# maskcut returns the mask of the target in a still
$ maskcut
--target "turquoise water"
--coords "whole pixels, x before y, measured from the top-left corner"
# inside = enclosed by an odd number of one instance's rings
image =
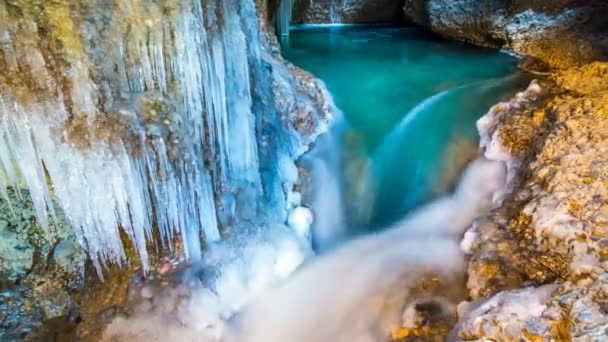
[[[477,134],[475,122],[492,105],[521,86],[524,78],[515,76],[517,59],[497,51],[439,39],[416,28],[362,27],[333,28],[295,29],[283,46],[284,56],[293,63],[311,72],[324,81],[342,112],[347,126],[343,133],[341,146],[342,164],[339,170],[345,219],[350,227],[366,227],[383,226],[401,217],[410,210],[431,198],[449,190],[465,161],[475,153]]]

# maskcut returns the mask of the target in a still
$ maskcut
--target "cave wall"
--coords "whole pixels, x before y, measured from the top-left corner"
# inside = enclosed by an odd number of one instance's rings
[[[461,40],[484,46],[503,47],[525,56],[533,57],[554,68],[566,68],[570,66],[583,64],[596,60],[605,60],[608,56],[608,41],[606,34],[608,30],[608,5],[605,1],[545,0],[514,0],[510,1],[494,0],[406,0],[404,6],[405,21],[425,27],[447,38]]]
[[[392,23],[401,22],[403,19],[402,9],[403,5],[403,0],[296,0],[294,5],[293,18],[293,23],[297,24],[308,23],[329,23],[337,21],[341,23]]]

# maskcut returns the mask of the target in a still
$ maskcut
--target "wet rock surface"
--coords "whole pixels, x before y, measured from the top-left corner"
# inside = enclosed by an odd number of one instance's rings
[[[569,0],[551,1],[535,1],[525,0],[511,1],[489,0],[476,1],[468,0],[406,0],[404,7],[405,16],[407,21],[429,28],[433,31],[448,38],[463,40],[484,46],[503,47],[525,56],[537,58],[550,67],[565,68],[590,62],[595,60],[608,58],[608,42],[606,34],[608,29],[605,19],[608,14],[608,4],[603,1],[573,1]]]
[[[472,299],[487,298],[484,309],[474,309],[463,315],[456,331],[463,340],[490,338],[503,341],[564,341],[599,341],[606,333],[606,287],[608,234],[606,212],[608,197],[608,174],[606,154],[608,147],[608,86],[608,64],[594,63],[555,74],[537,83],[507,102],[496,105],[479,123],[486,158],[505,161],[509,167],[511,181],[500,209],[480,220],[466,233],[463,247],[470,256],[468,288]],[[533,288],[553,283],[552,291],[546,291],[547,287]],[[537,302],[536,309],[525,305]]]
[[[0,341],[36,341],[40,338],[57,338],[61,336],[68,335],[78,321],[78,302],[75,297],[84,284],[84,274],[85,254],[76,239],[61,212],[57,212],[56,225],[50,227],[47,233],[36,220],[32,202],[27,191],[8,188],[7,193],[10,203],[4,200],[0,202]]]

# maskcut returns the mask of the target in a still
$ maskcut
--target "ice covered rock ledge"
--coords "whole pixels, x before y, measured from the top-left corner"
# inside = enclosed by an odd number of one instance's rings
[[[606,294],[608,290],[608,234],[607,228],[608,188],[608,111],[608,63],[594,63],[554,74],[531,84],[529,88],[512,99],[494,106],[479,123],[486,158],[505,161],[509,166],[511,182],[505,193],[502,207],[487,217],[479,219],[466,234],[463,247],[470,257],[468,287],[469,295],[476,302],[461,306],[460,321],[453,332],[463,340],[490,339],[502,341],[599,341],[605,338],[608,327]]]
[[[153,1],[123,1],[118,4],[102,0],[64,3],[44,2],[40,6],[0,3],[2,54],[0,66],[0,160],[3,187],[27,187],[35,205],[38,221],[45,230],[53,229],[57,210],[62,210],[100,273],[105,262],[126,263],[120,226],[137,252],[144,268],[149,268],[147,242],[168,247],[179,239],[188,258],[199,259],[202,246],[246,225],[262,226],[269,222],[286,223],[288,210],[299,203],[291,193],[296,177],[285,175],[285,164],[297,158],[320,131],[330,115],[331,108],[324,89],[316,80],[281,60],[273,43],[261,30],[255,1],[232,0],[170,1],[159,4]]]

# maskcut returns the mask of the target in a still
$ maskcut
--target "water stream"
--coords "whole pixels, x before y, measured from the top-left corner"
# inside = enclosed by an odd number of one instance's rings
[[[311,202],[317,217],[316,240],[320,247],[353,235],[387,226],[421,204],[451,189],[460,171],[476,153],[477,137],[475,122],[491,105],[516,88],[524,78],[515,75],[515,58],[494,50],[478,48],[454,42],[445,41],[414,28],[354,26],[308,26],[293,28],[289,43],[284,45],[284,54],[289,60],[325,81],[343,115],[334,125],[331,144],[319,143],[321,151],[311,158],[325,160],[311,162],[317,189]],[[322,217],[333,212],[333,219]],[[340,221],[342,230],[335,226]],[[338,184],[328,184],[336,179]],[[332,145],[338,151],[330,151]]]
[[[330,10],[329,8],[330,14],[330,23],[333,24],[337,24],[341,23],[341,19],[340,10],[342,3],[341,5],[342,0],[330,0]]]
[[[472,163],[456,187],[456,182],[469,162],[477,157],[477,136],[475,121],[494,103],[517,87],[520,78],[514,76],[515,58],[497,52],[439,40],[411,28],[363,27],[331,27],[292,31],[284,47],[285,57],[325,80],[343,114],[337,113],[334,124],[301,162],[311,171],[313,190],[306,200],[315,213],[314,245],[320,253],[312,258],[309,244],[283,229],[269,229],[253,234],[242,232],[231,239],[210,245],[201,262],[186,278],[192,286],[190,298],[177,312],[168,314],[162,305],[137,309],[138,314],[128,319],[117,318],[107,329],[105,337],[108,341],[117,336],[127,337],[129,341],[146,341],[152,338],[213,342],[308,342],[372,342],[386,340],[396,329],[411,325],[406,312],[417,310],[417,285],[426,275],[444,284],[434,293],[424,294],[438,313],[451,317],[447,329],[455,322],[455,303],[464,299],[461,293],[465,266],[459,247],[459,239],[472,220],[491,206],[491,195],[504,184],[505,170],[501,163],[478,160]],[[179,286],[158,300],[172,302],[180,291]]]
[[[0,193],[9,201],[9,190],[27,187],[34,206],[32,210],[45,233],[51,232],[61,212],[101,277],[109,263],[124,265],[133,257],[140,258],[144,274],[152,269],[147,246],[153,241],[166,248],[179,241],[193,266],[183,274],[173,269],[178,285],[157,282],[169,289],[164,298],[145,284],[133,291],[139,306],[129,318],[116,317],[104,335],[107,340],[147,341],[151,340],[269,342],[298,341],[377,341],[389,332],[382,322],[372,333],[368,324],[379,316],[375,309],[365,310],[374,295],[392,293],[405,271],[413,282],[419,275],[408,271],[423,264],[462,274],[456,235],[470,223],[502,177],[501,165],[477,164],[453,193],[456,180],[476,152],[475,120],[520,82],[514,74],[515,59],[498,52],[440,40],[412,28],[368,27],[294,29],[284,41],[284,56],[325,81],[342,113],[302,162],[311,171],[313,190],[303,201],[315,211],[314,245],[318,250],[337,249],[314,258],[306,231],[295,228],[295,211],[306,224],[309,212],[295,194],[298,171],[293,161],[306,147],[305,140],[283,121],[274,100],[276,78],[276,70],[284,65],[267,57],[253,1],[183,0],[164,6],[152,0],[127,0],[108,7],[105,0],[79,2],[43,1],[42,7],[0,3],[0,35],[10,41],[1,45],[1,69],[0,95]],[[312,125],[321,125],[320,119],[306,107],[299,107]],[[343,1],[333,0],[333,24],[341,21],[337,9]],[[290,29],[287,10],[279,26],[283,35]],[[294,93],[295,101],[311,101],[303,91]],[[125,243],[131,242],[138,256],[132,256]],[[372,231],[383,231],[356,239],[352,237]],[[402,314],[403,302],[390,314]],[[50,36],[57,39],[46,52]]]

